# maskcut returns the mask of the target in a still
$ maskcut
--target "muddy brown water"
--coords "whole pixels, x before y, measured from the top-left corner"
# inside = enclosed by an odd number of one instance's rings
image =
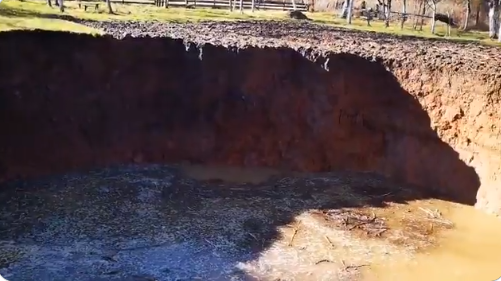
[[[454,228],[441,233],[437,246],[415,256],[412,261],[399,262],[394,260],[386,261],[376,261],[364,273],[363,280],[466,280],[494,280],[501,277],[501,230],[501,222],[496,218],[482,213],[470,206],[464,206],[436,200],[432,203],[447,218],[454,223]],[[269,169],[244,169],[236,167],[212,166],[184,166],[184,172],[189,176],[201,180],[217,179],[230,182],[250,182],[257,183],[264,182],[272,176],[282,175],[286,172]],[[411,203],[417,206],[421,205],[419,201]],[[322,267],[318,269],[319,273],[323,271]]]
[[[166,166],[151,165],[118,167],[70,174],[31,181],[9,183],[2,186],[0,212],[0,274],[9,280],[245,280],[417,280],[494,280],[501,275],[501,259],[496,255],[501,249],[501,223],[496,219],[468,207],[432,199],[365,207],[373,198],[404,190],[378,177],[361,173],[340,173],[300,174],[261,168],[243,169],[233,167],[192,165]],[[378,237],[368,235],[370,228],[356,229],[339,225],[318,211],[331,212],[329,208],[371,214],[384,222],[389,229]],[[422,210],[440,210],[440,220],[454,223],[453,227],[443,228]],[[435,231],[427,237],[422,231],[408,231],[409,227],[421,227],[433,224]],[[363,207],[349,203],[361,202]]]
[[[434,248],[430,249],[423,253],[417,254],[411,262],[403,262],[393,261],[389,263],[382,262],[376,263],[366,273],[366,280],[475,280],[496,280],[501,277],[501,258],[499,254],[501,250],[501,224],[498,219],[487,215],[471,207],[463,206],[453,206],[449,203],[437,201],[436,205],[444,211],[444,215],[452,221],[455,225],[454,229],[446,231],[440,235],[438,245]]]

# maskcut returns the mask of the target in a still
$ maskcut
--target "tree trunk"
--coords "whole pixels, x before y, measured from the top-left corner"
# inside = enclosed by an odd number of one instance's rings
[[[469,19],[471,12],[471,0],[466,0],[466,4],[465,19],[463,28],[465,31],[468,27]]]
[[[297,10],[296,1],[294,0],[292,0],[293,10],[296,11]]]
[[[497,34],[498,30],[499,18],[499,5],[498,0],[492,0],[489,4],[489,37],[491,38],[495,38]]]
[[[255,0],[252,0],[251,3],[251,11],[254,12],[255,10]]]
[[[448,23],[447,26],[447,37],[450,37],[451,34],[450,29],[451,25],[449,24],[452,18],[451,19],[452,10],[451,12],[447,12]]]
[[[424,19],[425,19],[424,17],[426,14],[426,2],[423,1],[423,7],[421,20],[420,27],[420,31],[423,31]]]
[[[111,0],[106,0],[107,7],[108,9],[108,13],[110,14],[114,14],[111,4]]]
[[[59,6],[59,1],[57,0],[55,0],[54,3],[55,6]]]
[[[239,3],[239,9],[241,14],[243,14],[243,0],[240,0]]]
[[[169,4],[169,0],[164,0],[164,8],[168,8]]]
[[[387,0],[386,10],[385,19],[385,27],[389,27],[390,18],[391,16],[391,0]]]
[[[347,23],[350,24],[352,23],[352,19],[353,11],[354,0],[350,0],[348,5],[347,18]]]
[[[499,42],[501,42],[501,24],[499,24],[498,39]]]
[[[63,0],[58,0],[59,4],[59,6],[60,12],[64,12],[64,4]]]
[[[405,21],[406,21],[407,15],[407,7],[406,9],[407,1],[405,0],[403,0],[402,7],[402,13],[401,26],[401,30],[403,30]]]
[[[418,1],[420,2],[416,2],[414,11],[415,11],[416,15],[421,9],[422,1]],[[416,30],[417,28],[419,17],[415,16],[414,19],[413,26],[413,30]]]
[[[480,18],[481,4],[478,4],[476,8],[475,26],[477,27],[479,23]]]
[[[48,0],[46,1],[48,6],[51,7],[52,7],[52,4],[51,0]]]
[[[347,15],[348,8],[349,2],[351,0],[345,0],[343,3],[340,16],[341,18],[345,18]]]
[[[435,34],[436,18],[436,2],[433,0],[431,1],[432,11],[432,18],[431,33],[434,34]]]

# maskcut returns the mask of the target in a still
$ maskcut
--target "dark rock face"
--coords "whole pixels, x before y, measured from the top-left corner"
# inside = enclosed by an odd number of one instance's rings
[[[480,183],[475,170],[464,163],[450,146],[442,141],[430,127],[430,118],[416,98],[401,87],[400,83],[383,64],[346,53],[319,53],[283,48],[227,48],[218,46],[187,44],[180,40],[164,38],[127,38],[119,40],[113,38],[50,32],[13,32],[0,35],[0,133],[0,176],[3,180],[120,163],[167,163],[184,161],[249,166],[270,166],[306,171],[352,170],[376,172],[397,181],[415,185],[436,194],[446,194],[448,199],[473,205]]]

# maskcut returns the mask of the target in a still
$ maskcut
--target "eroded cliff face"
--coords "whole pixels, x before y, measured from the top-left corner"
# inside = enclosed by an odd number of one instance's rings
[[[222,46],[186,44],[179,40],[164,38],[128,38],[121,40],[110,38],[52,32],[12,32],[0,34],[0,174],[2,180],[35,176],[119,163],[146,163],[183,162],[276,167],[306,171],[324,171],[342,169],[377,172],[397,181],[430,191],[430,196],[444,196],[450,200],[467,204],[475,204],[486,211],[501,213],[501,203],[499,145],[499,114],[500,78],[455,70],[451,65],[438,68],[398,60],[370,59],[347,53],[322,53],[284,48],[227,48]]]

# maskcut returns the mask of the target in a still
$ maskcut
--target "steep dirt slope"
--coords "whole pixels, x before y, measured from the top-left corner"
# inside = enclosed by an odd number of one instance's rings
[[[116,163],[176,162],[209,163],[252,166],[268,166],[308,171],[325,171],[343,169],[378,172],[394,180],[415,185],[429,191],[431,197],[441,196],[460,203],[475,204],[486,211],[500,213],[501,205],[499,143],[499,114],[500,78],[499,50],[475,45],[462,45],[433,41],[421,41],[349,32],[301,24],[267,23],[244,23],[227,24],[177,25],[138,25],[134,32],[142,35],[144,30],[160,30],[157,35],[174,35],[197,42],[210,41],[232,46],[200,45],[167,38],[132,38],[118,39],[51,32],[16,32],[0,34],[0,132],[0,172],[3,179],[38,175]],[[257,42],[278,48],[248,47],[244,45]],[[119,31],[120,23],[108,25],[108,32]]]

